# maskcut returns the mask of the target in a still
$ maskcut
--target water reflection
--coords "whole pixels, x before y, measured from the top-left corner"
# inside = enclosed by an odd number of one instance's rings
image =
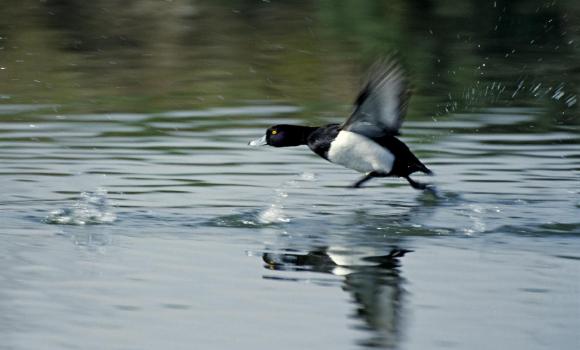
[[[271,271],[263,275],[264,279],[275,281],[304,282],[334,288],[338,286],[349,295],[354,307],[349,316],[357,320],[356,329],[365,331],[365,335],[356,341],[359,346],[389,349],[399,349],[405,340],[407,321],[409,315],[407,281],[402,272],[403,257],[413,251],[408,248],[413,237],[422,237],[446,235],[464,235],[464,229],[456,229],[458,222],[454,222],[452,228],[445,215],[449,208],[465,206],[468,202],[459,194],[445,191],[427,191],[413,196],[414,200],[400,203],[392,198],[372,198],[372,207],[361,206],[355,210],[350,203],[348,213],[336,207],[336,203],[329,208],[322,207],[313,218],[292,218],[286,223],[276,225],[273,231],[277,236],[261,255],[265,269]],[[290,211],[289,204],[300,194],[289,191],[282,204]],[[298,202],[302,207],[310,204],[303,197]],[[437,219],[439,212],[443,212],[443,218]],[[472,224],[468,222],[465,227],[469,228]],[[320,275],[332,277],[323,279]]]
[[[356,308],[353,316],[358,319],[365,325],[361,327],[371,332],[370,336],[359,343],[365,346],[392,349],[397,348],[403,338],[406,314],[405,303],[407,296],[404,286],[406,282],[400,271],[400,258],[411,251],[393,247],[388,254],[370,256],[358,254],[352,251],[334,247],[320,247],[304,253],[289,251],[276,253],[268,252],[263,254],[262,258],[265,263],[264,268],[274,271],[305,271],[330,274],[342,277],[342,289],[351,295]],[[265,275],[264,278],[273,278],[291,281],[300,281],[300,279],[277,276]]]
[[[57,235],[67,238],[76,246],[92,251],[103,251],[114,242],[113,235],[110,229],[106,228],[90,228],[64,228],[57,233]]]

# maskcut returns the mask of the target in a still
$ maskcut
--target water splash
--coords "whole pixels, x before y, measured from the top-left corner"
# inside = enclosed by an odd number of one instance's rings
[[[68,207],[52,211],[48,217],[46,217],[45,222],[51,224],[74,225],[103,224],[108,224],[116,221],[116,216],[112,211],[108,199],[106,190],[102,189],[92,192],[82,192],[79,199],[72,207]]]
[[[258,214],[257,219],[260,223],[264,224],[277,223],[285,223],[290,222],[290,219],[285,215],[284,210],[283,201],[288,197],[288,193],[285,189],[290,185],[295,184],[294,180],[285,183],[282,188],[276,190],[276,196],[273,203],[267,208],[262,211]]]
[[[288,189],[299,187],[299,181],[305,181],[309,182],[318,180],[316,174],[308,172],[304,172],[299,175],[297,179],[286,181],[280,188],[276,190],[276,195],[272,204],[267,208],[258,213],[257,218],[258,222],[262,224],[283,223],[287,223],[292,220],[285,214],[284,207],[284,203],[288,197]]]
[[[487,82],[477,81],[473,87],[466,88],[458,95],[448,94],[448,101],[437,106],[441,110],[433,116],[436,117],[451,113],[476,109],[482,106],[513,100],[517,98],[542,100],[550,100],[555,103],[564,104],[568,109],[577,104],[578,98],[566,84],[562,83],[551,85],[536,81],[528,81],[521,79],[515,86],[510,87],[500,82]]]
[[[283,206],[278,203],[274,203],[268,208],[259,213],[258,217],[258,221],[263,224],[278,223],[287,223],[291,220],[284,214]]]
[[[492,222],[494,217],[501,216],[503,210],[498,206],[483,205],[478,203],[479,204],[470,204],[461,209],[462,214],[470,220],[463,229],[463,233],[467,236],[471,236],[489,231],[490,225],[493,226]]]

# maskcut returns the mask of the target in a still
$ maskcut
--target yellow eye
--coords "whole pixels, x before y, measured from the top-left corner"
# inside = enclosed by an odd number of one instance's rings
[[[278,133],[277,130],[272,130],[271,134],[274,135],[276,135]]]

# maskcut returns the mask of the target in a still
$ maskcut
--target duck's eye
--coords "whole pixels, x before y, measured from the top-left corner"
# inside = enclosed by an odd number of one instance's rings
[[[275,135],[279,132],[276,130],[272,130],[271,134],[274,135]]]

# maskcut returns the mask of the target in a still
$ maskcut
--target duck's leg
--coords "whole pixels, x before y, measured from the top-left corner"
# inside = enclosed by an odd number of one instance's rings
[[[408,176],[403,177],[405,178],[414,189],[420,190],[424,190],[430,187],[429,186],[429,185],[419,182],[416,181],[412,179]]]
[[[375,177],[380,177],[385,176],[375,171],[372,171],[368,173],[356,182],[349,187],[354,188],[360,188],[362,184],[363,184],[371,179]]]

